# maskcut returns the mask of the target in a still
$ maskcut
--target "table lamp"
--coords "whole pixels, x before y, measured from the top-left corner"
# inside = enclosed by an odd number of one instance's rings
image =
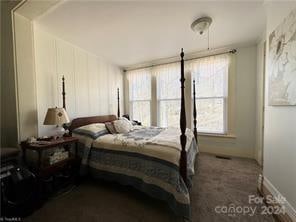
[[[55,107],[57,108],[49,108],[47,111],[45,119],[43,124],[46,125],[56,125],[56,133],[55,131],[56,136],[61,137],[62,137],[65,132],[64,128],[63,127],[62,128],[63,124],[71,122],[66,111],[64,108],[59,108]]]

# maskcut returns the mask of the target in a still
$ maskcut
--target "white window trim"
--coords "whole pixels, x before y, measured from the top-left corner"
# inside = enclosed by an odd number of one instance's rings
[[[236,135],[232,134],[221,134],[205,133],[199,133],[198,131],[198,136],[206,137],[210,137],[225,138],[236,139]]]
[[[210,134],[217,135],[227,135],[228,131],[228,105],[227,101],[228,101],[227,97],[223,96],[216,96],[211,97],[196,97],[196,100],[209,99],[223,99],[223,130],[222,132],[216,131],[203,131],[197,130],[198,133],[203,134],[212,135]],[[198,126],[198,121],[197,124]],[[193,102],[193,98],[192,101]],[[193,103],[191,104],[193,105]]]

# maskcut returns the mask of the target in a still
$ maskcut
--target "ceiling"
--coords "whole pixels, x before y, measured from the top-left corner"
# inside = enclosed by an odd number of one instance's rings
[[[32,20],[44,14],[50,8],[59,3],[59,0],[49,0],[51,1],[46,0],[42,1],[26,0],[27,1],[22,1],[19,6],[16,10],[16,13],[21,15],[25,17],[30,20]]]
[[[164,1],[160,2],[154,1],[126,2],[122,1],[118,2],[86,1],[67,1],[50,10],[35,21],[43,27],[49,32],[63,39],[112,62],[117,65],[124,67],[144,62],[173,56],[177,55],[183,46],[185,52],[195,52],[207,49],[207,35],[200,36],[192,31],[190,27],[191,23],[197,18],[201,16],[212,16],[213,22],[210,28],[210,47],[214,48],[245,43],[255,43],[262,33],[265,25],[265,14],[263,1],[256,1],[188,1],[178,2]]]

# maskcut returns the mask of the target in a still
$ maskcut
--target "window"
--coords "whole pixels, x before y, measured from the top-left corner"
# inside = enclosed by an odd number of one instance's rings
[[[150,126],[151,124],[150,109],[151,111],[151,73],[150,69],[137,69],[139,70],[128,71],[127,73],[127,77],[129,84],[129,96],[130,110],[130,114],[132,119],[140,121],[145,126]]]
[[[127,76],[129,92],[129,112],[132,119],[141,121],[143,125],[151,126],[151,115],[153,123],[157,121],[157,125],[161,127],[179,127],[180,111],[181,106],[180,77],[180,62],[154,66],[151,68],[140,69],[127,72]],[[191,79],[196,81],[197,126],[198,132],[204,133],[223,134],[227,134],[228,90],[228,74],[230,59],[228,54],[213,56],[204,58],[191,60],[186,62],[185,71],[187,74],[191,74]],[[185,87],[185,95],[190,94],[190,87]],[[186,104],[194,101],[186,99]],[[191,80],[188,75],[186,81]],[[185,105],[190,108],[190,103]],[[187,118],[192,121],[192,116]],[[155,93],[150,91],[156,89]],[[155,112],[150,112],[155,109]],[[187,123],[188,128],[190,123]]]
[[[228,79],[229,59],[228,55],[221,55],[217,56],[213,56],[201,59],[195,60],[190,64],[192,76],[192,80],[196,80],[196,96],[197,118],[197,129],[199,132],[210,133],[225,134],[227,131],[227,106],[228,84]]]
[[[180,91],[180,63],[172,63],[174,64],[163,65],[155,67],[154,70],[156,76],[157,88],[157,98],[158,120],[158,125],[162,127],[179,127],[180,111],[180,100],[181,96]]]

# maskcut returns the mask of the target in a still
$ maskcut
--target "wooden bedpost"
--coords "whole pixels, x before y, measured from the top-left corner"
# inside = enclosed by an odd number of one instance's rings
[[[185,103],[184,88],[185,88],[184,84],[185,80],[184,73],[184,55],[183,48],[182,48],[180,56],[181,56],[181,76],[180,80],[181,82],[181,102],[180,121],[180,127],[181,131],[180,140],[182,151],[181,149],[180,164],[180,173],[183,179],[187,186],[187,163],[186,144],[187,138],[185,133],[186,131],[186,122]]]
[[[63,75],[62,80],[62,95],[63,103],[63,107],[66,111],[66,106],[65,97],[66,93],[65,92],[65,79]]]
[[[119,88],[117,88],[117,102],[118,108],[117,113],[118,119],[120,116],[120,97]]]
[[[193,119],[194,127],[194,135],[196,142],[197,143],[198,143],[197,140],[197,122],[196,115],[197,117],[196,104],[196,93],[195,84],[195,80],[193,80],[193,117],[194,121]]]

